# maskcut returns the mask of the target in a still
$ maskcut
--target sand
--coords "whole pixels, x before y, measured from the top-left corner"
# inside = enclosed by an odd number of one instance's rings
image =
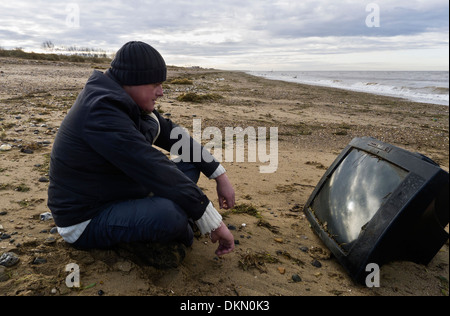
[[[355,137],[370,136],[412,151],[417,151],[432,158],[448,171],[449,165],[449,107],[408,102],[404,100],[327,88],[272,81],[240,73],[208,69],[169,67],[169,80],[164,84],[165,96],[158,103],[160,111],[191,131],[195,118],[203,127],[217,127],[224,133],[225,127],[266,127],[268,141],[270,127],[278,127],[278,165],[274,173],[260,173],[260,166],[268,166],[257,158],[257,162],[222,161],[236,190],[236,202],[242,212],[228,212],[221,210],[226,224],[234,226],[233,234],[238,243],[234,252],[219,259],[214,253],[216,246],[205,236],[196,238],[183,263],[176,269],[161,270],[143,265],[116,251],[82,251],[74,249],[53,232],[54,221],[40,221],[40,214],[47,212],[48,163],[52,144],[59,125],[94,69],[105,70],[107,65],[83,63],[49,62],[0,58],[0,145],[10,145],[12,149],[0,152],[0,238],[0,254],[13,251],[20,259],[14,266],[0,269],[0,295],[95,296],[99,295],[170,296],[394,296],[448,295],[449,261],[449,246],[447,242],[428,266],[407,262],[392,262],[381,267],[380,287],[369,288],[353,282],[342,267],[311,229],[301,209],[319,180],[343,148]],[[66,265],[76,263],[80,269],[80,288],[68,288]],[[178,101],[177,97],[186,92],[223,97],[200,103]],[[199,185],[214,203],[218,205],[214,182],[202,176]],[[169,83],[175,78],[192,80],[191,84]]]

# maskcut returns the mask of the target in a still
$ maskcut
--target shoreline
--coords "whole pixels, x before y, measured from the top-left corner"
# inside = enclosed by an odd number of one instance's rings
[[[161,270],[141,265],[128,255],[114,251],[82,251],[74,249],[53,232],[54,221],[40,221],[40,214],[48,212],[47,199],[49,153],[59,126],[94,69],[105,71],[108,64],[37,61],[0,58],[0,145],[9,144],[12,149],[0,152],[0,232],[5,238],[0,239],[0,253],[13,252],[20,258],[18,263],[0,271],[0,295],[97,296],[100,290],[105,295],[168,296],[433,296],[448,295],[449,264],[449,246],[448,241],[428,266],[405,262],[392,262],[381,267],[381,287],[368,288],[355,284],[311,229],[301,209],[324,173],[344,147],[355,137],[370,136],[405,149],[422,153],[439,163],[444,170],[449,171],[449,107],[441,105],[430,106],[383,96],[265,79],[234,71],[169,67],[168,81],[163,85],[165,96],[157,102],[162,114],[192,131],[194,119],[201,119],[202,128],[216,127],[223,132],[226,127],[278,127],[278,169],[272,174],[260,174],[260,163],[227,161],[223,164],[235,189],[238,208],[232,211],[220,211],[238,243],[233,253],[220,258],[213,255],[217,246],[204,236],[196,238],[182,265],[175,269]],[[82,287],[76,289],[67,288],[65,281],[68,274],[65,269],[70,262],[80,266]],[[178,97],[187,92],[203,95],[218,95],[222,98],[200,103],[180,101]],[[217,206],[217,198],[215,184],[202,176],[198,185]],[[174,79],[185,79],[186,84],[175,83]]]
[[[342,79],[323,78],[319,79],[306,78],[301,81],[297,79],[298,74],[314,74],[318,73],[323,74],[335,73],[337,74],[342,73],[346,74],[350,73],[354,74],[365,73],[382,73],[386,72],[391,73],[400,73],[404,74],[409,73],[418,73],[418,71],[284,71],[246,71],[244,73],[269,80],[281,81],[314,86],[340,89],[348,91],[366,93],[382,96],[396,98],[411,102],[426,104],[450,106],[448,100],[437,101],[439,100],[429,100],[429,94],[424,94],[423,96],[405,95],[398,94],[381,91],[375,91],[368,88],[379,85],[384,86],[382,89],[408,89],[408,87],[402,85],[402,87],[389,87],[383,84],[378,83],[376,78],[371,79],[367,78],[361,78],[361,82],[357,82],[351,83],[347,82],[340,87],[337,83],[342,83]],[[448,76],[448,71],[422,71],[419,73],[446,73]],[[311,80],[326,81],[331,81],[334,83],[329,83],[311,82]],[[437,89],[449,89],[444,87],[434,87]],[[442,94],[443,97],[448,99],[449,95]],[[295,77],[289,77],[285,75],[288,73]],[[356,84],[363,85],[358,87],[352,87]],[[434,98],[438,98],[437,94]],[[274,72],[278,75],[273,75]],[[285,76],[287,78],[280,78]]]

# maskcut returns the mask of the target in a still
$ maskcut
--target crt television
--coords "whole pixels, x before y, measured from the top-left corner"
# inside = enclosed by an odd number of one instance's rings
[[[411,152],[369,137],[353,139],[337,158],[324,175],[305,204],[304,212],[315,232],[356,282],[363,283],[367,276],[366,267],[373,262],[379,266],[391,261],[404,260],[427,265],[450,237],[445,228],[449,221],[449,174],[430,159],[420,154]]]

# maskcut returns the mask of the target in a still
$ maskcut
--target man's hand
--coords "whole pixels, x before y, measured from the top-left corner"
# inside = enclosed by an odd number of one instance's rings
[[[234,207],[235,203],[235,192],[232,186],[230,181],[225,173],[215,179],[217,183],[217,190],[219,202],[220,209],[230,209]]]
[[[219,246],[215,252],[217,256],[221,256],[222,255],[227,254],[233,251],[235,246],[234,243],[234,237],[229,230],[226,225],[222,222],[220,226],[215,230],[210,233],[211,239],[213,243],[219,242]]]

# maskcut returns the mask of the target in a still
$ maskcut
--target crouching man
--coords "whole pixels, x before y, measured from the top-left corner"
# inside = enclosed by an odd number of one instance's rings
[[[222,165],[204,152],[200,162],[188,161],[175,163],[153,145],[169,151],[178,140],[169,138],[172,130],[178,126],[173,122],[160,116],[155,107],[156,100],[163,96],[162,84],[166,79],[167,69],[164,59],[154,48],[144,42],[129,42],[118,51],[109,69],[105,73],[94,71],[61,125],[52,148],[50,167],[50,182],[48,192],[48,205],[52,213],[60,235],[69,243],[81,249],[111,248],[120,244],[139,245],[139,252],[144,252],[142,245],[182,244],[189,247],[193,242],[193,227],[198,227],[202,234],[209,234],[213,242],[218,242],[216,254],[221,256],[234,250],[234,238],[211,202],[196,184],[201,173],[216,181],[220,208],[231,209],[235,203],[235,193]],[[190,138],[191,154],[194,146],[199,146]]]

